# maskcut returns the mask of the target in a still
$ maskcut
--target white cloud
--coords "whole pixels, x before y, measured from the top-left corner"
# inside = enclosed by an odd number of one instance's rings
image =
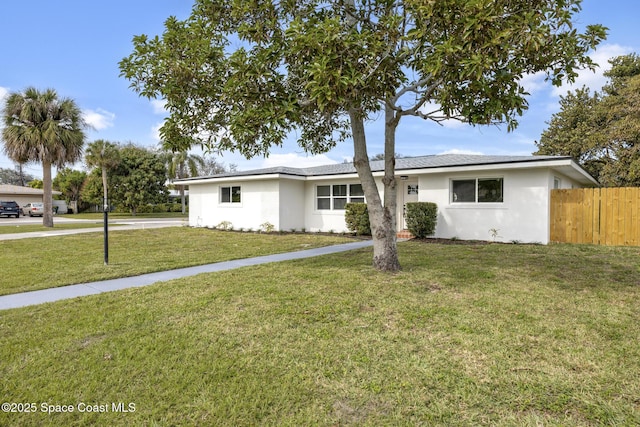
[[[153,141],[157,143],[161,142],[160,129],[164,122],[158,122],[151,128],[150,135]]]
[[[280,166],[287,166],[299,168],[319,166],[339,163],[324,154],[312,156],[307,156],[294,153],[290,153],[286,154],[274,154],[264,159],[260,168],[266,168]]]
[[[523,77],[520,81],[520,83],[527,92],[532,95],[536,92],[543,89],[548,87],[550,83],[545,80],[546,75],[543,71],[532,74],[528,74]]]
[[[0,86],[0,112],[3,110],[4,106],[5,99],[8,95],[9,93],[9,89]],[[1,121],[0,123],[0,130],[4,129],[3,128],[3,125]]]
[[[9,89],[4,87],[1,87],[0,85],[0,103],[4,103],[5,96],[6,97],[9,93]]]
[[[151,103],[154,115],[155,114],[166,115],[167,111],[165,107],[166,105],[166,100],[152,100]]]
[[[84,110],[82,114],[83,114],[84,120],[92,127],[96,130],[102,130],[114,126],[115,114],[99,108],[96,110]]]
[[[633,48],[612,44],[606,44],[590,54],[591,59],[599,65],[594,72],[587,70],[583,70],[579,72],[575,82],[571,85],[565,84],[560,87],[554,87],[553,92],[554,96],[564,95],[569,91],[575,90],[586,86],[593,91],[599,91],[608,79],[603,75],[605,71],[609,70],[611,66],[608,61],[612,58],[619,56],[628,54],[633,52]]]

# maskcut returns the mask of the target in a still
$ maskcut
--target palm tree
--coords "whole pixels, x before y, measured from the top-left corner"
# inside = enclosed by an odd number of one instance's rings
[[[197,176],[199,171],[203,169],[205,165],[205,161],[203,157],[195,154],[190,154],[186,151],[180,151],[182,152],[171,153],[167,153],[167,162],[169,178],[171,180]],[[180,185],[179,190],[181,198],[182,208],[182,214],[186,214],[185,191],[184,185]]]
[[[22,163],[38,162],[43,165],[43,201],[44,205],[43,226],[53,228],[52,165],[61,168],[68,163],[73,163],[81,158],[85,137],[83,130],[86,126],[79,108],[74,101],[68,98],[59,99],[55,90],[49,88],[42,92],[30,86],[22,93],[10,93],[6,100],[3,112],[4,127],[2,131],[3,149],[4,153],[15,162]]]
[[[108,170],[115,168],[120,162],[120,152],[117,144],[107,141],[99,139],[94,141],[88,145],[85,156],[85,162],[89,168],[96,167],[101,169],[102,174],[103,194],[104,208],[108,211],[108,180],[107,178]]]

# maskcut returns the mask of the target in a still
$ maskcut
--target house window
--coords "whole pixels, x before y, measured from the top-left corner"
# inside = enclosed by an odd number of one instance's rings
[[[365,203],[364,192],[361,184],[352,184],[350,185],[349,186],[349,201],[352,203]]]
[[[451,202],[456,203],[503,203],[503,178],[480,178],[476,179],[452,180],[451,185]]]
[[[416,184],[411,184],[407,185],[407,195],[418,195],[418,185]]]
[[[317,210],[344,210],[348,202],[355,203],[365,203],[364,193],[361,184],[337,184],[335,185],[320,185],[316,187],[316,206]]]
[[[220,187],[220,195],[221,193],[220,201],[222,203],[241,203],[241,186],[229,186],[227,187]]]
[[[561,187],[561,182],[560,178],[556,177],[554,177],[553,186],[554,189],[560,189]]]
[[[333,210],[341,210],[345,209],[345,206],[347,202],[347,185],[332,185],[333,199]]]

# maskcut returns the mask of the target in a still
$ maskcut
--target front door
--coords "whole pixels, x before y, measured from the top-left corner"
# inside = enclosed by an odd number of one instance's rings
[[[401,180],[400,182],[397,200],[398,209],[397,210],[397,225],[398,230],[402,230],[407,229],[405,217],[406,209],[406,203],[418,201],[418,181]]]

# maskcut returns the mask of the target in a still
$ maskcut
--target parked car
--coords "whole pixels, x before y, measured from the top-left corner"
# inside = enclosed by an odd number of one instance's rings
[[[42,203],[37,202],[33,203],[29,203],[25,204],[22,208],[22,212],[25,217],[27,215],[32,216],[43,216],[44,210],[44,204]]]
[[[20,214],[20,208],[18,204],[14,201],[0,201],[0,216],[14,216],[18,218]]]

